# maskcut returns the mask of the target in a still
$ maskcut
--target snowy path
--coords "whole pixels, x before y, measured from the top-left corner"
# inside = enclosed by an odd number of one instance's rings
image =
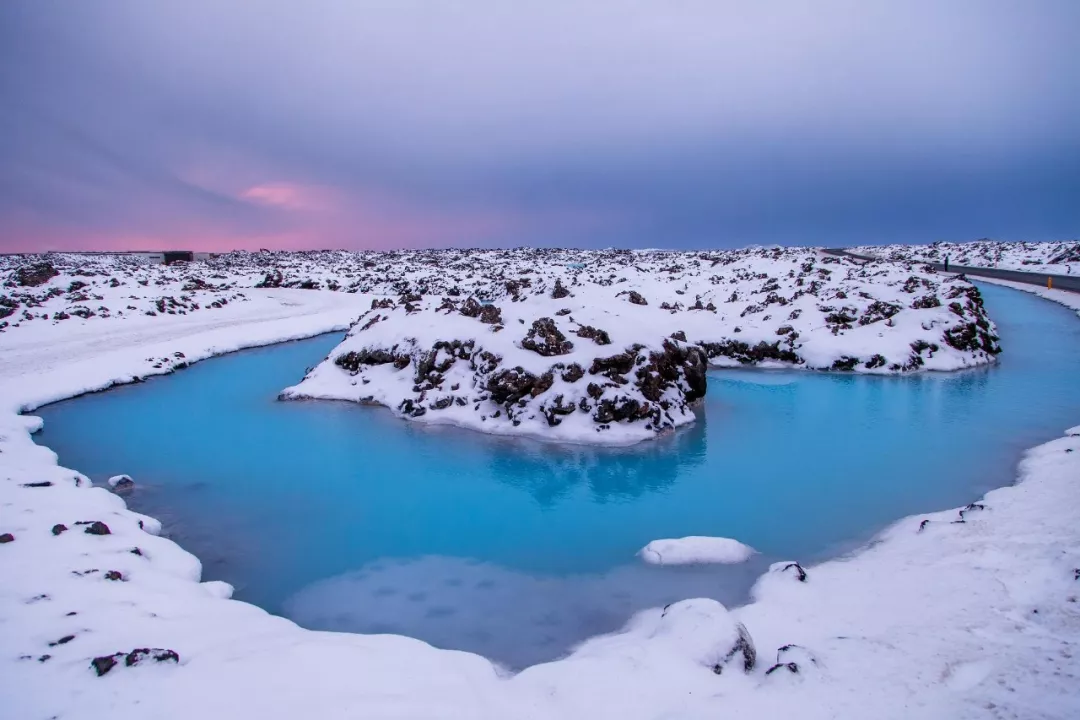
[[[953,264],[949,264],[949,272],[957,273],[1006,281],[1046,287],[1048,278],[1052,280],[1053,288],[1065,291],[1080,292],[1080,276],[1021,271],[996,268],[973,267]],[[880,259],[866,255],[858,254],[842,249],[827,249],[823,252],[840,257],[848,257],[859,260],[876,260]],[[945,271],[945,266],[941,263],[925,261],[919,264],[927,264],[938,270]]]

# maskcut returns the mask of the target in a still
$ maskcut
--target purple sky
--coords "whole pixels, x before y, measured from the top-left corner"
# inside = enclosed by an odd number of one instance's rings
[[[1080,68],[1075,49],[1080,10],[1077,0],[774,0],[770,2],[599,0],[587,3],[522,0],[352,0],[289,2],[278,0],[3,0],[0,4],[0,251],[109,248],[409,247],[553,245],[588,247],[720,247],[772,242],[827,244],[978,239],[1059,239],[1080,236]]]

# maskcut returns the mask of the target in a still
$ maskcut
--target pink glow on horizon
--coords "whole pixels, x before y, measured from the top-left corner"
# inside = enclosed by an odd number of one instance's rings
[[[38,216],[0,217],[0,252],[43,252],[51,250],[184,250],[222,252],[233,250],[284,249],[387,249],[457,246],[479,246],[500,242],[514,244],[514,238],[542,230],[556,235],[562,230],[577,230],[610,225],[612,218],[572,213],[530,213],[496,208],[466,209],[421,206],[374,191],[348,191],[327,186],[274,181],[254,184],[235,192],[236,198],[250,204],[265,216],[260,224],[272,230],[246,229],[228,221],[201,217],[185,217],[181,220],[150,222],[151,228],[113,231],[66,228]]]

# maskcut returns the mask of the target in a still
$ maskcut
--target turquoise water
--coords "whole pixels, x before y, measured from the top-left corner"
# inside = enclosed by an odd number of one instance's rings
[[[205,561],[205,579],[223,579],[236,585],[238,597],[320,629],[404,633],[438,645],[476,651],[514,667],[556,657],[589,635],[616,629],[636,610],[696,595],[737,603],[767,563],[778,558],[811,561],[846,551],[901,516],[964,504],[991,488],[1011,483],[1020,452],[1080,422],[1080,323],[1073,312],[1028,294],[988,285],[981,287],[1006,349],[997,367],[954,374],[885,378],[800,372],[730,371],[712,373],[698,424],[669,438],[627,449],[594,449],[497,438],[452,428],[430,428],[396,419],[384,410],[333,402],[278,402],[275,397],[336,346],[337,335],[239,353],[195,365],[177,374],[41,408],[46,425],[37,440],[58,452],[61,462],[102,483],[111,474],[130,473],[138,483],[130,506],[163,519],[167,532]],[[633,554],[651,539],[699,534],[734,537],[762,551],[752,562],[734,567],[654,568],[639,565]]]

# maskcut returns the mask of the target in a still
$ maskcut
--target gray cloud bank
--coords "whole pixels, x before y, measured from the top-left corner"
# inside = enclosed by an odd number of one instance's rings
[[[78,243],[82,237],[177,238],[209,233],[224,243],[273,236],[326,245],[393,244],[372,228],[415,227],[407,242],[422,244],[550,244],[696,247],[766,242],[831,243],[972,238],[985,235],[1039,239],[1077,235],[1080,224],[1080,67],[1074,53],[1080,3],[1051,0],[739,2],[600,0],[587,4],[527,0],[253,2],[87,0],[80,3],[10,0],[0,5],[0,248],[33,242]],[[331,190],[342,209],[328,220],[243,200],[243,190],[270,182]],[[397,209],[374,222],[385,202]]]

